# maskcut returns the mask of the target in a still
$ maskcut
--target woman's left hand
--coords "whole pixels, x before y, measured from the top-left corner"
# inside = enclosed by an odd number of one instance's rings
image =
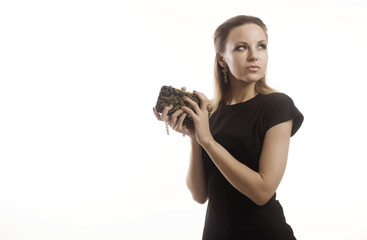
[[[204,146],[210,142],[213,138],[210,131],[209,122],[209,112],[207,108],[208,108],[209,102],[208,98],[202,93],[193,91],[195,92],[193,93],[199,98],[200,102],[200,106],[194,101],[189,98],[185,97],[184,96],[184,100],[190,104],[193,107],[194,111],[191,109],[187,107],[183,106],[182,110],[192,117],[195,127],[195,134],[197,142],[202,146]]]

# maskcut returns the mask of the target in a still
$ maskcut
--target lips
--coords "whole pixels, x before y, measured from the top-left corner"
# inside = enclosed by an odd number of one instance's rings
[[[258,71],[256,70],[260,69],[260,67],[256,65],[250,65],[252,66],[248,66],[247,69],[249,69],[251,71]]]

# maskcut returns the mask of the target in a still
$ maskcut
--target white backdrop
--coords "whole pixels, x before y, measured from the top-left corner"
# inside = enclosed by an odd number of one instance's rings
[[[0,2],[0,240],[87,239],[200,239],[204,221],[206,206],[195,203],[185,185],[185,179],[189,154],[189,142],[179,134],[166,135],[164,124],[156,121],[152,111],[161,85],[165,84],[200,91],[211,97],[212,89],[214,52],[212,34],[217,26],[230,17],[241,14],[255,15],[263,19],[269,29],[269,56],[268,79],[271,86],[291,96],[305,117],[304,125],[292,139],[287,170],[278,191],[278,198],[283,206],[287,220],[293,228],[298,239],[346,239],[367,240],[366,213],[367,193],[365,189],[367,160],[365,147],[366,123],[365,59],[367,52],[366,14],[367,4],[364,0],[250,1],[243,0],[211,1],[171,1],[167,0],[95,1],[78,0],[48,1],[5,0]]]

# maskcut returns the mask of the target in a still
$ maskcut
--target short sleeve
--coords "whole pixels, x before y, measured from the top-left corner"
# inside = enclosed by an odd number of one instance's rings
[[[304,119],[302,113],[298,110],[293,101],[290,97],[285,94],[281,93],[274,93],[270,95],[267,104],[267,110],[265,116],[265,129],[266,131],[272,127],[283,122],[293,119],[293,124],[291,134],[292,137],[296,133],[302,124]]]

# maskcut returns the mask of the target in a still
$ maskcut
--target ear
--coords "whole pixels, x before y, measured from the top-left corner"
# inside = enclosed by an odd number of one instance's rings
[[[223,56],[219,53],[216,54],[216,59],[220,66],[224,68],[228,67],[227,66],[227,65]]]

